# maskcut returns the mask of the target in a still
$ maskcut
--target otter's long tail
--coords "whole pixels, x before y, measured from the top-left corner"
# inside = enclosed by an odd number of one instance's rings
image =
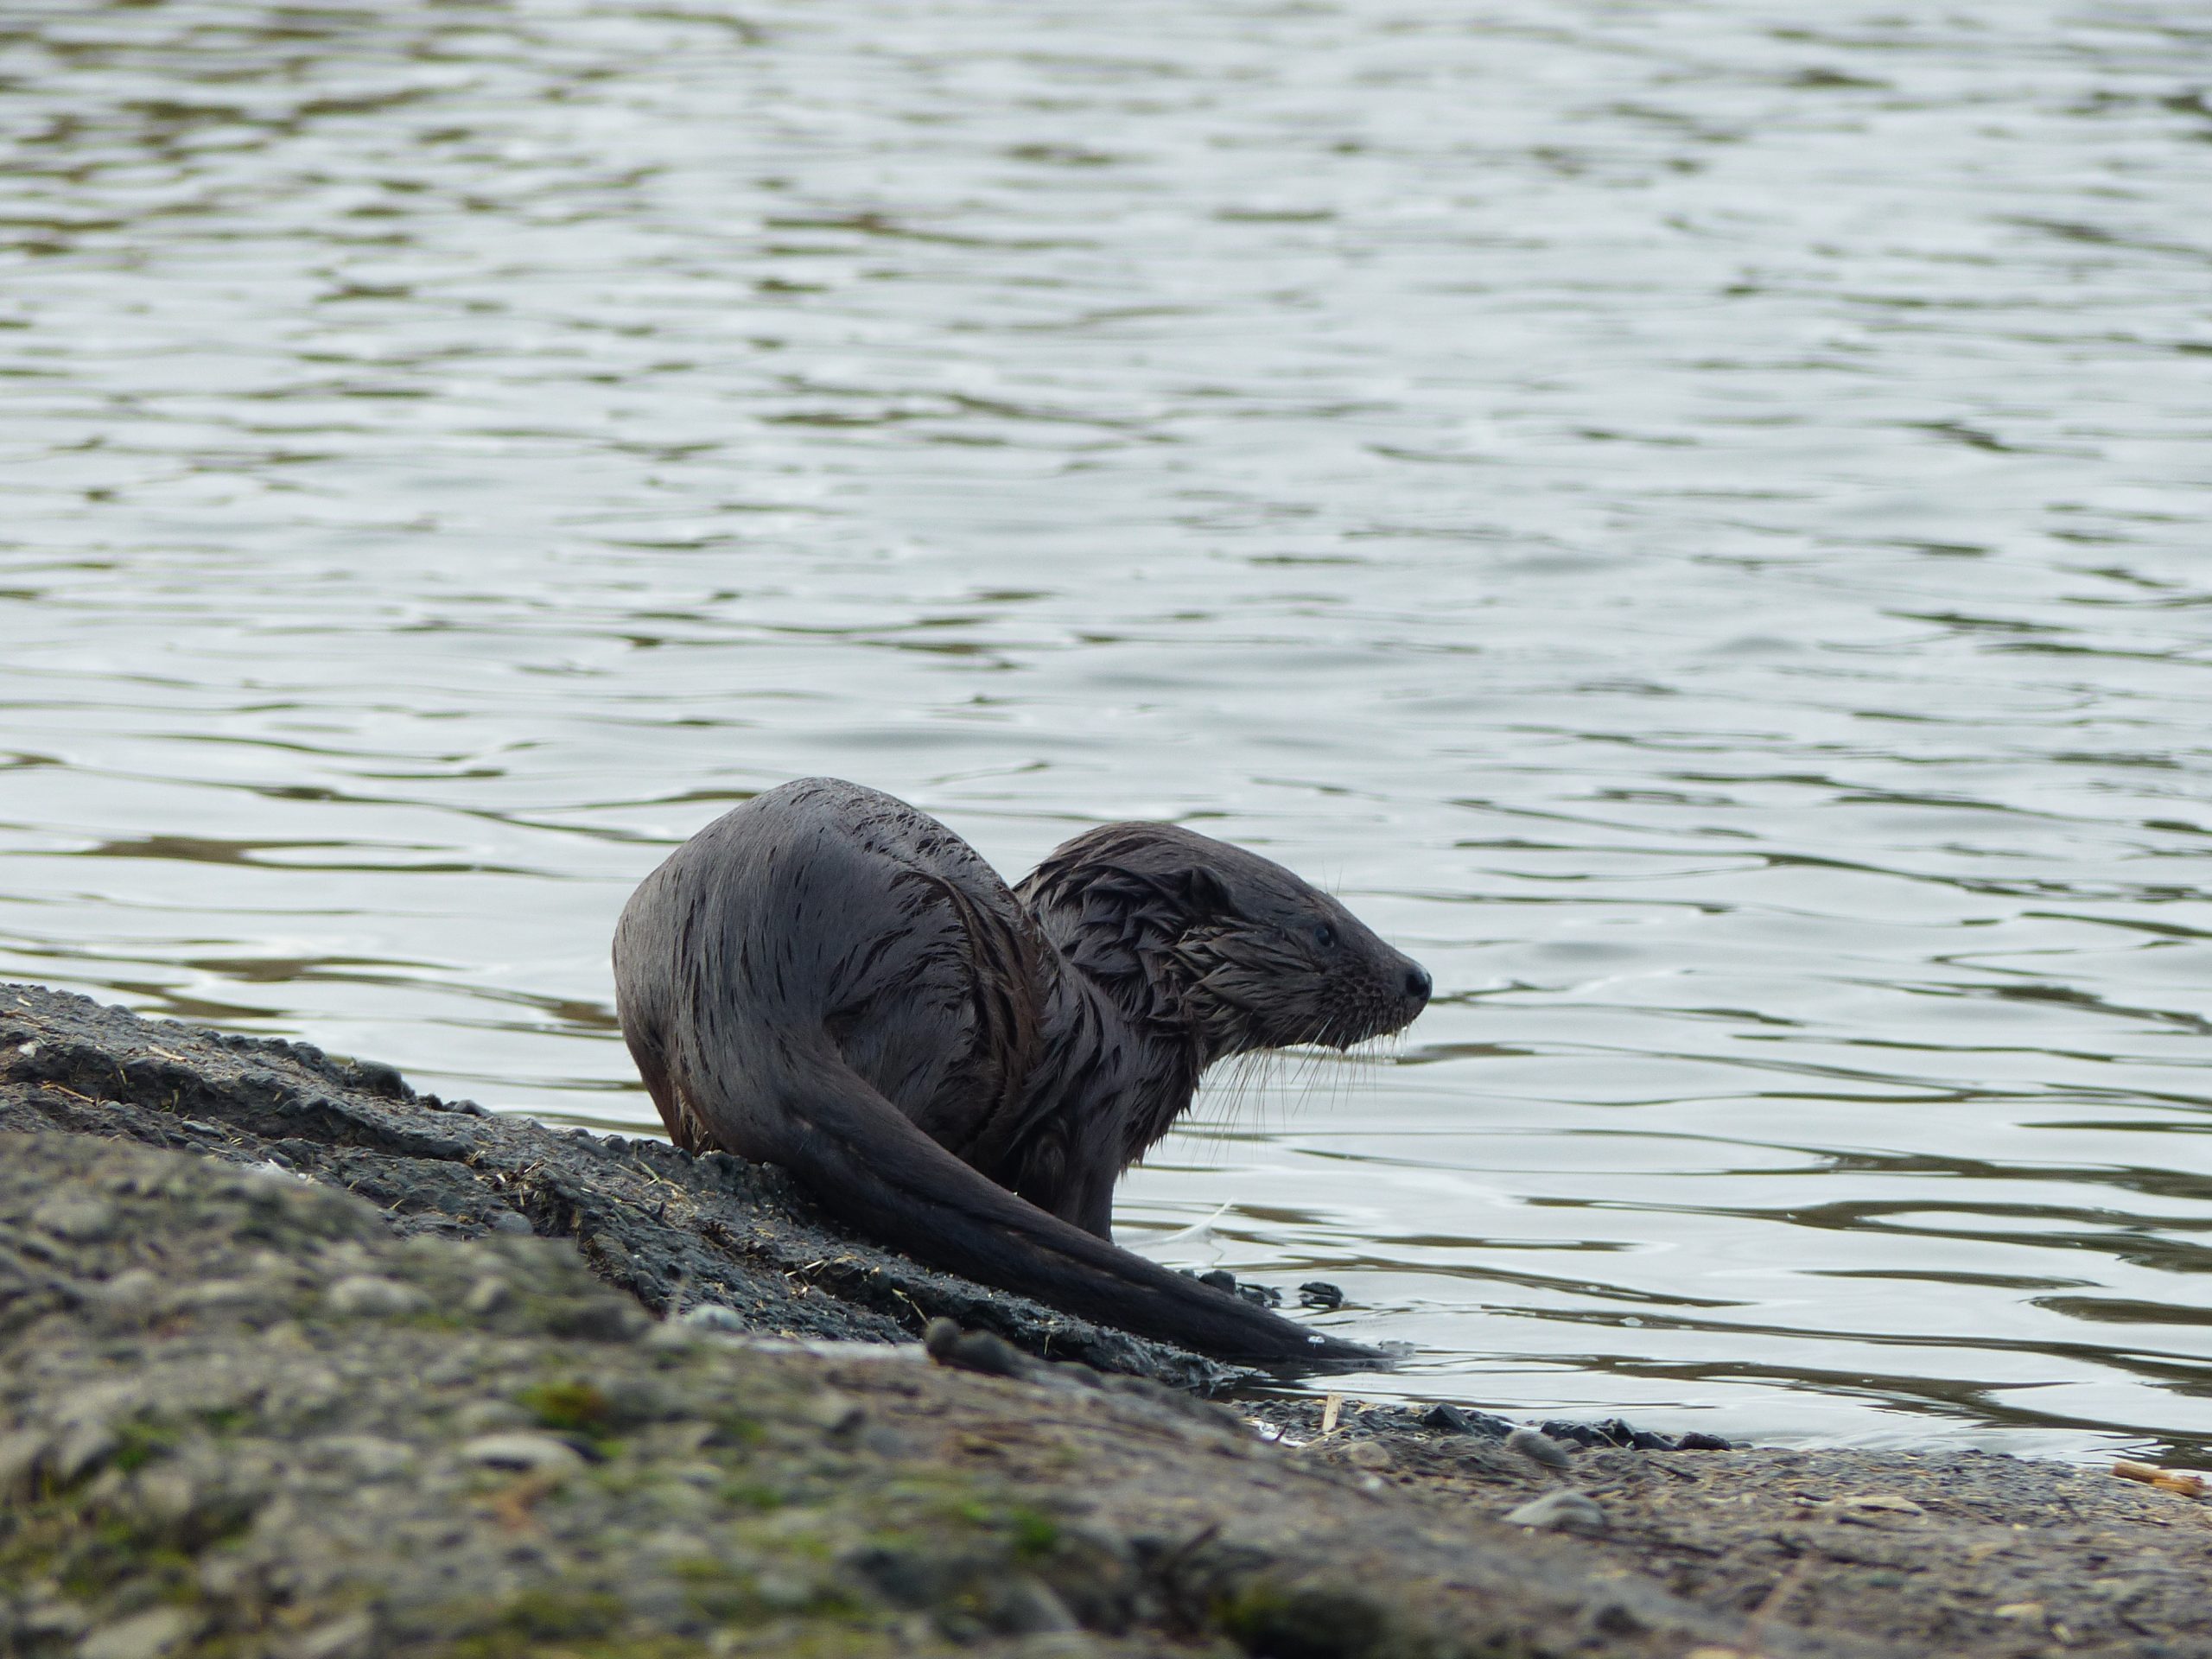
[[[781,1077],[749,1079],[774,1096],[785,1141],[772,1154],[832,1216],[926,1262],[1096,1320],[1232,1361],[1259,1365],[1340,1370],[1385,1362],[1376,1350],[1327,1337],[1128,1252],[1050,1215],[988,1179],[927,1137],[834,1052],[811,1052]]]

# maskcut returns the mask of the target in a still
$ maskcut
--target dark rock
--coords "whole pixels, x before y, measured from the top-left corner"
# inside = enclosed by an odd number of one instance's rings
[[[1301,1306],[1326,1310],[1333,1310],[1344,1306],[1344,1294],[1339,1287],[1326,1281],[1315,1281],[1302,1283],[1299,1288]]]
[[[1001,1339],[986,1332],[963,1332],[949,1319],[932,1319],[925,1332],[925,1346],[933,1359],[948,1367],[1006,1377],[1025,1377],[1037,1369],[1037,1363]]]
[[[1475,1435],[1494,1440],[1503,1439],[1513,1432],[1514,1426],[1503,1419],[1479,1412],[1470,1413],[1447,1403],[1439,1402],[1420,1418],[1423,1425],[1440,1433]]]

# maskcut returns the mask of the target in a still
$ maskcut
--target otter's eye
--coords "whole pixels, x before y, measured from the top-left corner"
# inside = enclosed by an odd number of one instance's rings
[[[1338,934],[1330,924],[1324,922],[1315,925],[1313,936],[1316,944],[1324,950],[1333,950],[1338,943]]]

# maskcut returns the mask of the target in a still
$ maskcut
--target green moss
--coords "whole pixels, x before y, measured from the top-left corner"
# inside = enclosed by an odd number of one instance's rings
[[[1052,1554],[1058,1545],[1061,1531],[1053,1518],[1034,1509],[1017,1504],[993,1503],[981,1499],[970,1498],[954,1503],[949,1508],[950,1516],[981,1529],[1007,1537],[1016,1559],[1030,1562]]]
[[[666,1635],[563,1639],[555,1646],[545,1645],[542,1639],[518,1631],[498,1630],[441,1642],[434,1648],[440,1659],[702,1659],[708,1650],[696,1640]]]
[[[588,1381],[574,1378],[537,1385],[517,1395],[517,1402],[532,1414],[539,1424],[546,1427],[585,1434],[594,1439],[605,1438],[609,1430],[610,1406],[604,1391]]]
[[[173,1451],[178,1437],[173,1429],[148,1422],[133,1421],[121,1425],[117,1431],[119,1446],[110,1460],[116,1467],[130,1472]]]
[[[1058,1548],[1060,1536],[1059,1526],[1050,1517],[1033,1510],[1017,1508],[1008,1517],[1012,1534],[1014,1548],[1017,1559],[1030,1562],[1050,1554]]]
[[[619,1627],[627,1610],[620,1598],[602,1591],[533,1590],[518,1593],[499,1611],[498,1628],[541,1640],[608,1636]]]
[[[696,1611],[718,1623],[757,1624],[764,1611],[748,1577],[709,1557],[671,1563],[670,1573],[684,1585],[685,1599]]]
[[[765,1512],[773,1511],[782,1507],[785,1501],[785,1494],[774,1487],[758,1482],[731,1482],[720,1488],[721,1499],[732,1505]]]
[[[68,1595],[79,1600],[98,1599],[127,1581],[149,1584],[159,1599],[192,1600],[194,1560],[168,1539],[147,1533],[121,1520],[107,1519],[86,1528],[81,1523],[56,1553],[57,1578]]]
[[[1287,1588],[1268,1580],[1248,1581],[1217,1600],[1211,1610],[1213,1624],[1255,1659],[1355,1659],[1380,1651],[1385,1644],[1386,1622],[1381,1605],[1370,1599],[1343,1591]]]

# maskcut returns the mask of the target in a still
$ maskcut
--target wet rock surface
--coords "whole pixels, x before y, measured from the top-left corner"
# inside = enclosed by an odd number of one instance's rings
[[[0,984],[0,1130],[62,1130],[207,1154],[236,1165],[269,1165],[353,1192],[378,1207],[399,1235],[471,1237],[496,1233],[569,1238],[600,1276],[660,1316],[727,1309],[731,1327],[785,1336],[872,1341],[912,1340],[940,1315],[1044,1357],[1070,1359],[1206,1392],[1243,1382],[1251,1374],[929,1269],[849,1236],[819,1217],[780,1173],[716,1153],[696,1158],[662,1141],[569,1132],[416,1093],[388,1065],[334,1060],[308,1046],[238,1037],[152,1020],[45,988]]]
[[[1517,1425],[1463,1408],[1328,1407],[1311,1396],[1246,1397],[1236,1410],[1148,1378],[1040,1360],[1045,1311],[959,1327],[960,1285],[835,1239],[764,1172],[581,1138],[410,1098],[389,1073],[139,1021],[47,993],[0,990],[0,1654],[135,1656],[683,1656],[752,1652],[1243,1653],[1262,1659],[1441,1654],[2211,1656],[2212,1505],[2085,1470],[1993,1456],[1702,1449],[1624,1425]],[[820,1249],[849,1252],[848,1285],[877,1270],[938,1299],[930,1344],[888,1341],[915,1327],[802,1272]],[[709,1297],[677,1269],[720,1274]]]

